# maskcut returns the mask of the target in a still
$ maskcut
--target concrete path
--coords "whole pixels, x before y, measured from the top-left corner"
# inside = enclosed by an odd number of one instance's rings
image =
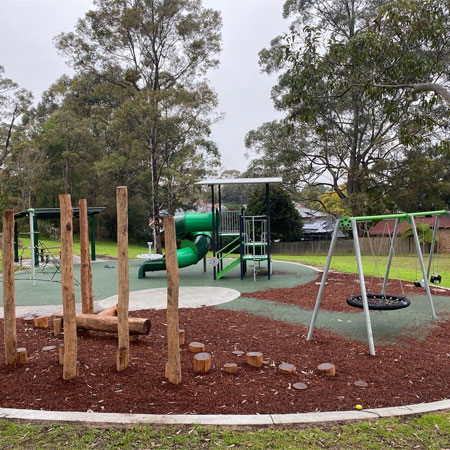
[[[164,425],[191,425],[196,424],[214,426],[230,426],[234,427],[247,426],[263,426],[286,425],[328,423],[361,420],[371,420],[379,418],[403,416],[450,410],[450,399],[434,402],[396,407],[380,408],[363,410],[339,411],[311,413],[285,414],[237,415],[174,415],[110,413],[48,411],[19,409],[0,408],[0,419],[23,420],[28,422],[49,423],[63,423],[101,425],[136,425],[141,424]]]

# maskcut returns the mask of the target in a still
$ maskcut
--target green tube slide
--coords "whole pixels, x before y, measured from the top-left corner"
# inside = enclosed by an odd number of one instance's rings
[[[180,248],[177,252],[178,267],[181,268],[195,264],[206,256],[210,246],[212,226],[212,213],[188,213],[175,216],[176,237],[181,240]],[[146,272],[166,270],[166,266],[165,257],[158,259],[145,261],[139,269],[138,279],[144,279]]]

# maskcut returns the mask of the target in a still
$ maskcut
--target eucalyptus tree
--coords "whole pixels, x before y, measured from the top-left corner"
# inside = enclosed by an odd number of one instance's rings
[[[147,117],[148,129],[139,136],[141,150],[148,152],[152,191],[153,215],[155,227],[156,249],[160,251],[160,235],[159,222],[160,214],[158,174],[165,156],[161,148],[163,144],[158,127],[164,111],[160,104],[166,91],[183,87],[187,82],[191,83],[202,78],[208,70],[218,64],[217,55],[220,50],[221,30],[221,18],[217,11],[203,8],[200,0],[94,0],[96,9],[88,12],[78,23],[74,32],[63,33],[57,37],[56,44],[61,53],[67,57],[75,70],[94,74],[108,83],[113,83],[131,93],[129,102],[144,112]]]
[[[421,18],[431,34],[444,33],[439,45],[427,45],[428,34],[421,38],[418,29],[412,33],[405,32],[412,5],[418,6],[417,0],[395,1],[395,14],[391,11],[391,22],[385,26],[386,16],[393,2],[380,0],[287,0],[284,6],[284,16],[294,18],[289,34],[273,40],[270,48],[260,52],[260,62],[267,72],[282,70],[278,84],[272,90],[276,108],[286,111],[287,117],[283,124],[271,129],[266,125],[249,135],[248,145],[270,159],[270,153],[278,154],[285,167],[292,167],[291,179],[298,184],[321,184],[333,189],[340,198],[345,200],[353,215],[362,213],[388,193],[399,168],[403,165],[409,146],[437,141],[446,131],[445,111],[435,100],[409,95],[413,84],[435,77],[445,79],[447,67],[448,28],[443,18],[435,33],[427,22],[427,9],[420,9],[425,16]],[[289,132],[302,137],[288,152],[282,151],[287,139],[281,140],[275,152],[272,144],[268,145],[271,133]],[[443,0],[426,0],[429,8],[443,5]],[[404,78],[408,75],[408,65],[412,67],[408,87]],[[387,76],[396,87],[386,88]],[[394,28],[395,17],[405,23]],[[420,16],[416,14],[413,18],[417,23]],[[423,60],[429,63],[421,67]]]
[[[4,72],[4,68],[0,65],[0,167],[2,167],[11,150],[12,139],[14,131],[21,116],[27,111],[31,104],[32,100],[32,95],[30,91],[19,87],[17,83],[10,79],[5,77]]]

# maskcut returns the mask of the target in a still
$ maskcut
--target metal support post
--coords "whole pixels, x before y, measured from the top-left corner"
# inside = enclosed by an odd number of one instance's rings
[[[361,292],[363,302],[363,306],[366,322],[366,327],[369,347],[369,351],[371,355],[375,355],[375,350],[369,309],[364,277],[360,247],[356,221],[353,219],[351,219],[352,229],[354,244],[355,252],[357,261],[358,275],[359,275]]]
[[[34,209],[31,208],[28,210],[29,214],[29,223],[30,231],[31,253],[32,273],[32,277],[33,285],[37,284],[36,283],[35,274],[35,266],[36,260],[35,245],[34,220]]]
[[[434,256],[434,251],[436,240],[437,231],[439,227],[439,216],[436,216],[434,226],[432,238],[432,242],[431,244],[429,257],[427,271],[427,280],[431,279],[430,278],[430,274],[433,256]]]
[[[332,257],[337,239],[339,229],[340,219],[338,219],[335,224],[335,226],[330,244],[329,250],[326,262],[322,276],[322,278],[315,305],[307,337],[307,341],[311,340],[316,321],[318,314],[320,306],[321,298],[322,298],[331,262]]]
[[[18,222],[14,221],[14,262],[18,263],[19,261],[19,247],[18,242],[19,244],[18,232],[18,228],[17,223]]]
[[[398,232],[399,224],[400,223],[399,218],[396,218],[394,228],[390,249],[388,260],[387,262],[385,274],[382,287],[382,294],[384,297],[386,290],[387,284],[389,276],[390,269],[392,261],[395,251],[395,245]]]
[[[95,238],[96,240],[95,231],[95,216],[93,213],[90,218],[91,220],[91,260],[94,261],[96,260],[96,255]]]
[[[409,215],[412,230],[415,242],[417,254],[418,256],[425,287],[426,295],[429,302],[432,315],[433,319],[437,318],[435,311],[433,302],[425,269],[422,252],[421,251],[420,244],[417,232],[417,230],[414,218],[412,215]]]
[[[211,185],[211,194],[212,204],[211,208],[212,216],[212,253],[214,259],[216,255],[216,230],[215,209],[215,204],[214,189],[214,185]],[[213,266],[213,279],[216,280],[217,278],[217,270],[216,266]]]
[[[270,281],[271,275],[271,249],[270,244],[271,246],[270,225],[270,206],[269,187],[269,183],[266,183],[265,187],[266,201],[266,206],[267,228],[267,264],[268,278]]]

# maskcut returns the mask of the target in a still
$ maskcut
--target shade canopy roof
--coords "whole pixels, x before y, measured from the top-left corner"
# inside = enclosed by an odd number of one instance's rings
[[[283,178],[279,177],[273,177],[271,178],[237,178],[233,179],[229,178],[217,179],[208,179],[195,183],[197,185],[206,185],[210,186],[219,185],[224,185],[255,184],[260,184],[281,183]]]
[[[60,208],[36,208],[31,210],[38,219],[56,219],[60,218]],[[97,215],[107,207],[88,207],[87,212],[88,216]],[[15,214],[15,220],[20,219],[29,215],[30,210],[25,210],[27,211],[22,211]],[[79,208],[73,208],[73,217],[78,219],[79,215]]]

